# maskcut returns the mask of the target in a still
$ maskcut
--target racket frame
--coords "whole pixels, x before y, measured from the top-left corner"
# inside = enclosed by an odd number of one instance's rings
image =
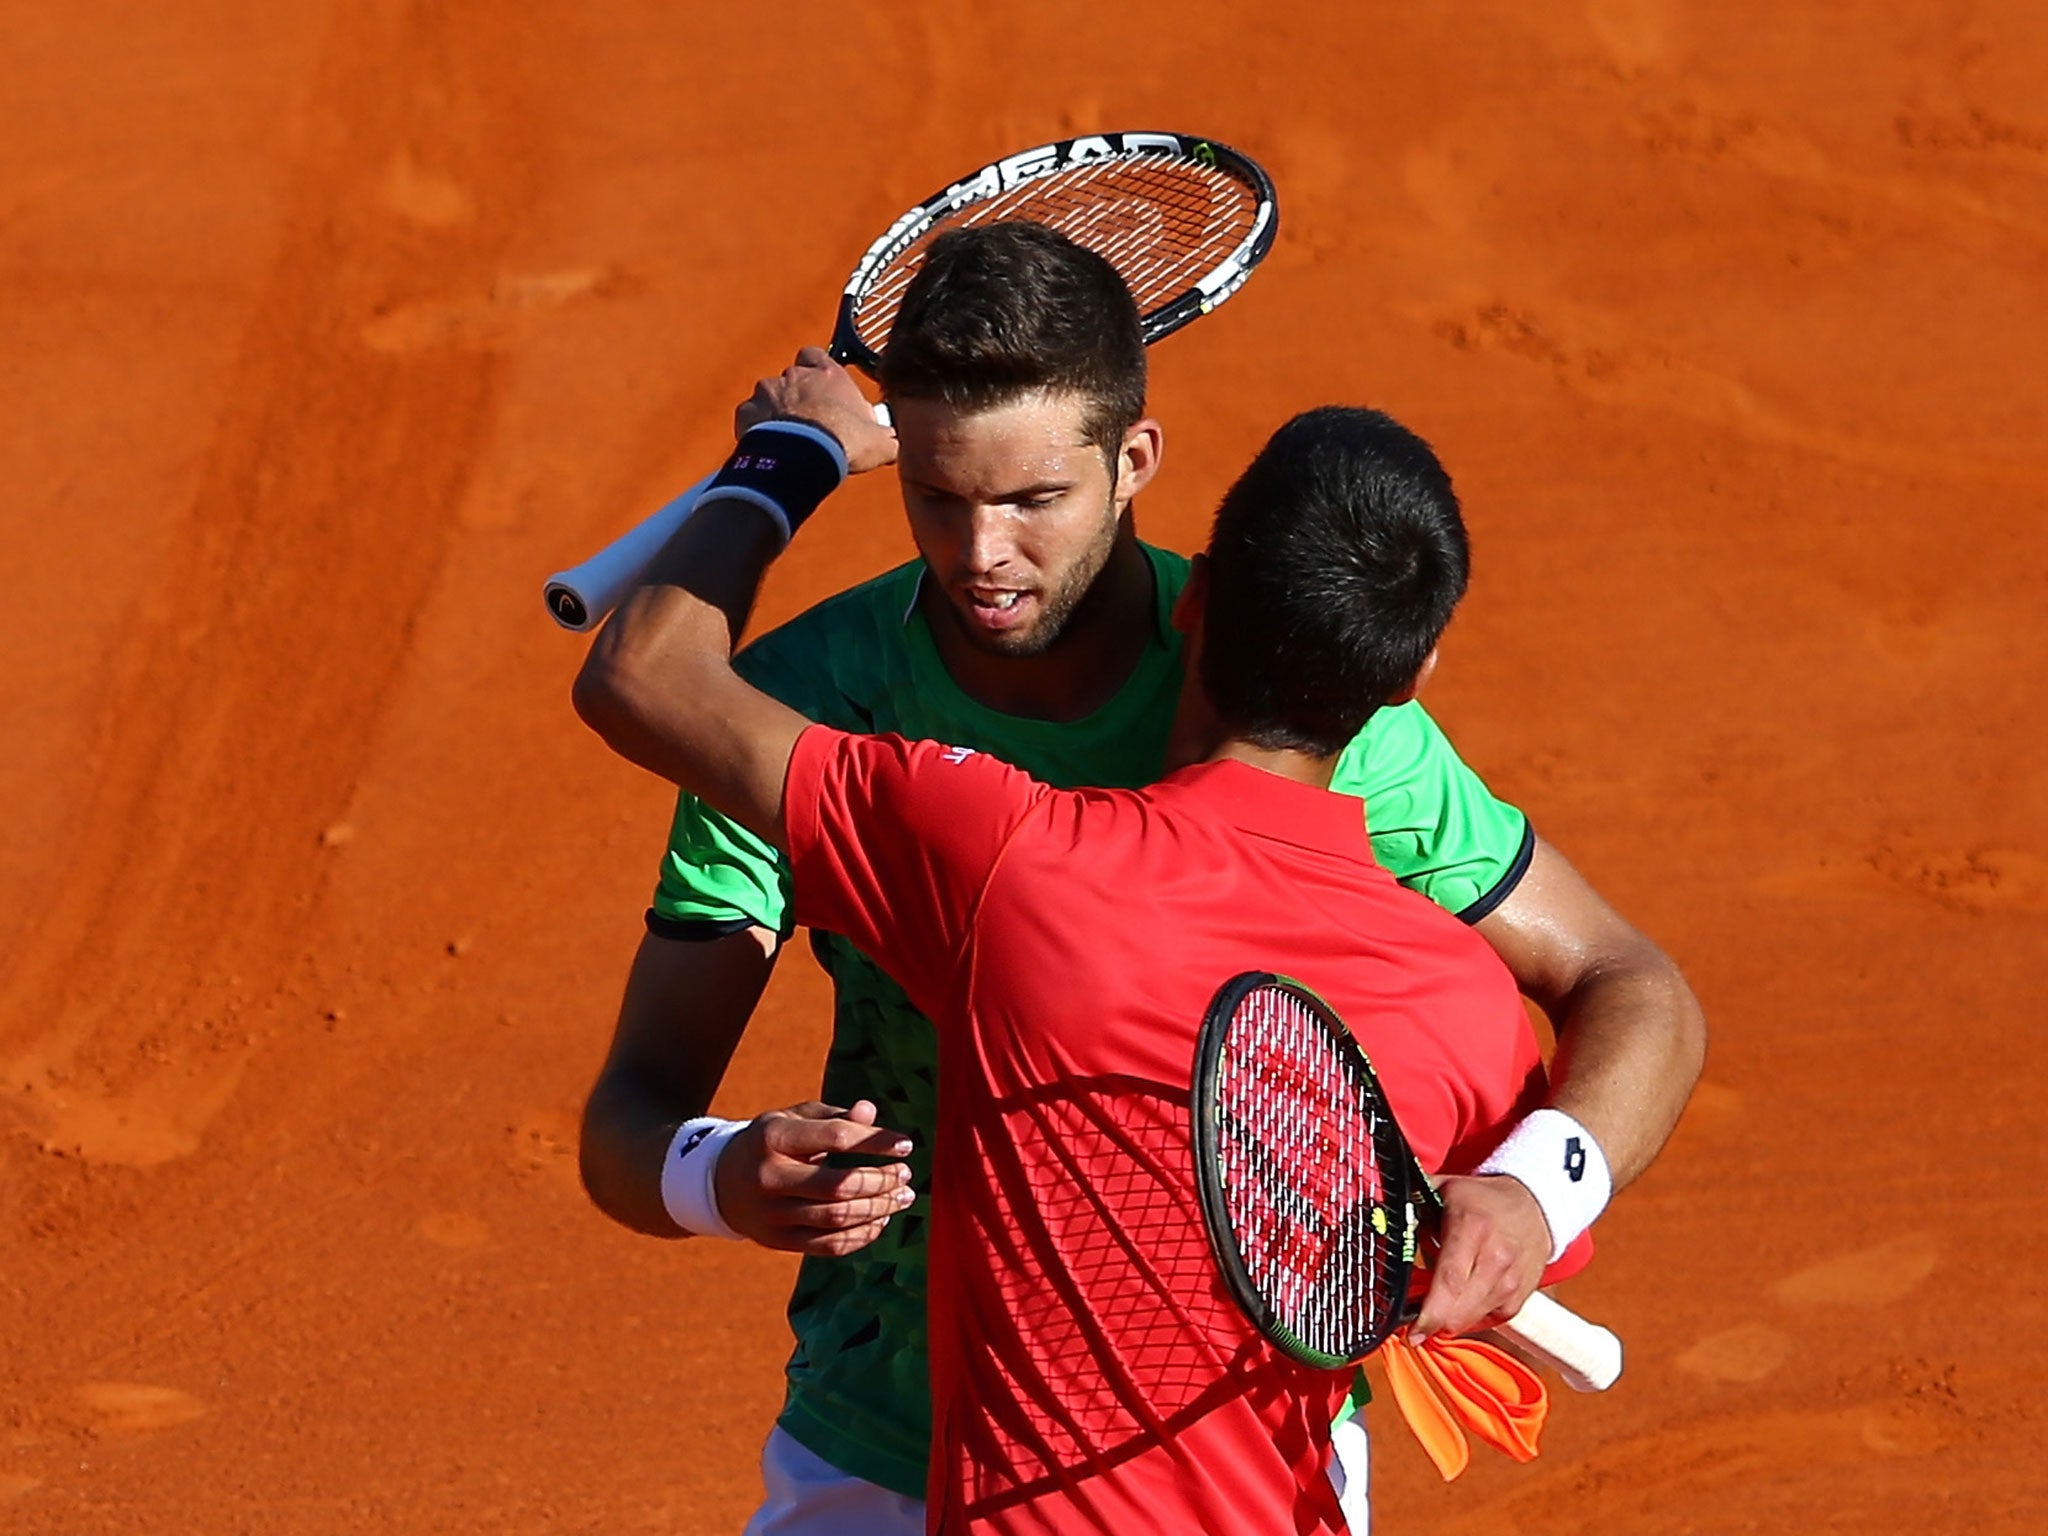
[[[1224,1048],[1237,1007],[1250,993],[1266,987],[1278,987],[1308,1010],[1351,1070],[1360,1072],[1386,1110],[1385,1094],[1367,1058],[1330,1006],[1301,982],[1269,972],[1244,972],[1230,979],[1210,1000],[1198,1041],[1190,1101],[1196,1184],[1212,1255],[1234,1302],[1269,1341],[1295,1361],[1316,1369],[1342,1369],[1370,1355],[1403,1321],[1404,1302],[1390,1309],[1385,1324],[1340,1356],[1315,1348],[1289,1329],[1251,1278],[1230,1219],[1219,1154],[1223,1115],[1217,1089]],[[1389,1239],[1399,1235],[1385,1279],[1386,1294],[1406,1298],[1417,1254],[1417,1205],[1410,1183],[1413,1155],[1388,1109],[1386,1124],[1405,1159],[1383,1160],[1381,1209],[1386,1212]]]
[[[1256,200],[1252,225],[1244,237],[1192,286],[1142,315],[1143,339],[1148,346],[1217,307],[1238,290],[1270,250],[1279,231],[1276,189],[1266,171],[1248,156],[1213,139],[1156,130],[1076,136],[1009,155],[936,192],[899,216],[862,256],[842,294],[829,351],[836,361],[875,376],[880,364],[879,352],[861,339],[856,322],[860,302],[900,256],[941,224],[978,205],[1006,195],[1031,181],[1085,165],[1108,165],[1120,160],[1181,160],[1230,175],[1252,191]]]
[[[1411,1293],[1419,1235],[1442,1217],[1443,1201],[1401,1129],[1371,1062],[1336,1012],[1310,988],[1296,980],[1270,972],[1244,972],[1228,980],[1212,998],[1198,1042],[1191,1100],[1196,1181],[1211,1249],[1232,1298],[1266,1338],[1290,1357],[1313,1367],[1333,1369],[1356,1363],[1419,1312],[1421,1298]],[[1220,1125],[1214,1086],[1230,1019],[1247,994],[1269,985],[1281,989],[1312,1013],[1352,1069],[1362,1072],[1380,1106],[1397,1153],[1393,1166],[1380,1169],[1387,1207],[1400,1207],[1404,1238],[1396,1261],[1400,1292],[1405,1298],[1390,1325],[1349,1359],[1337,1359],[1308,1347],[1280,1322],[1244,1267],[1223,1197],[1217,1152]],[[1567,1385],[1577,1391],[1604,1391],[1618,1379],[1624,1362],[1621,1341],[1611,1330],[1590,1322],[1539,1290],[1495,1332],[1552,1368]]]

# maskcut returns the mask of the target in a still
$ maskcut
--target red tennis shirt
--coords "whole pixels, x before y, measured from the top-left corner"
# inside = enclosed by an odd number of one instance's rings
[[[1230,761],[1192,767],[1142,791],[1057,791],[980,752],[812,727],[798,739],[784,786],[797,919],[846,936],[882,964],[939,1029],[939,1121],[927,1202],[934,1441],[928,1496],[934,1531],[967,1533],[1206,1532],[1236,1536],[1344,1530],[1326,1474],[1330,1423],[1347,1378],[1300,1367],[1269,1346],[1231,1302],[1210,1257],[1195,1191],[1189,1105],[1194,1046],[1206,1005],[1222,982],[1243,970],[1279,970],[1315,988],[1357,1032],[1421,1161],[1431,1170],[1469,1170],[1543,1094],[1541,1059],[1511,976],[1482,939],[1373,863],[1359,802]]]

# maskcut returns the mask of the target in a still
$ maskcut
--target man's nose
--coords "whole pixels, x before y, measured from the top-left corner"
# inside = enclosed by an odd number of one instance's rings
[[[1014,558],[1014,539],[1008,510],[998,506],[977,506],[970,510],[963,533],[963,562],[969,574],[978,577],[993,575],[1011,564]]]

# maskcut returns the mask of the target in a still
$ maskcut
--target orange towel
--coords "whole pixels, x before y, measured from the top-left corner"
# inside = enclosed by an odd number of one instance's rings
[[[1475,1338],[1434,1335],[1418,1346],[1403,1332],[1388,1340],[1381,1352],[1392,1392],[1405,1420],[1446,1481],[1459,1477],[1470,1459],[1465,1429],[1518,1461],[1526,1462],[1538,1455],[1538,1442],[1548,1407],[1548,1389],[1532,1369],[1497,1347]]]

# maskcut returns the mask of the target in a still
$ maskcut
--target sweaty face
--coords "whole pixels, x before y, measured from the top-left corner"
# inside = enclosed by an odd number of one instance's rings
[[[1111,556],[1121,509],[1114,498],[1108,453],[1083,439],[1084,400],[1074,395],[1037,392],[986,411],[965,414],[934,400],[891,402],[900,447],[898,469],[913,537],[950,614],[973,644],[996,655],[1039,655],[1053,643]]]

